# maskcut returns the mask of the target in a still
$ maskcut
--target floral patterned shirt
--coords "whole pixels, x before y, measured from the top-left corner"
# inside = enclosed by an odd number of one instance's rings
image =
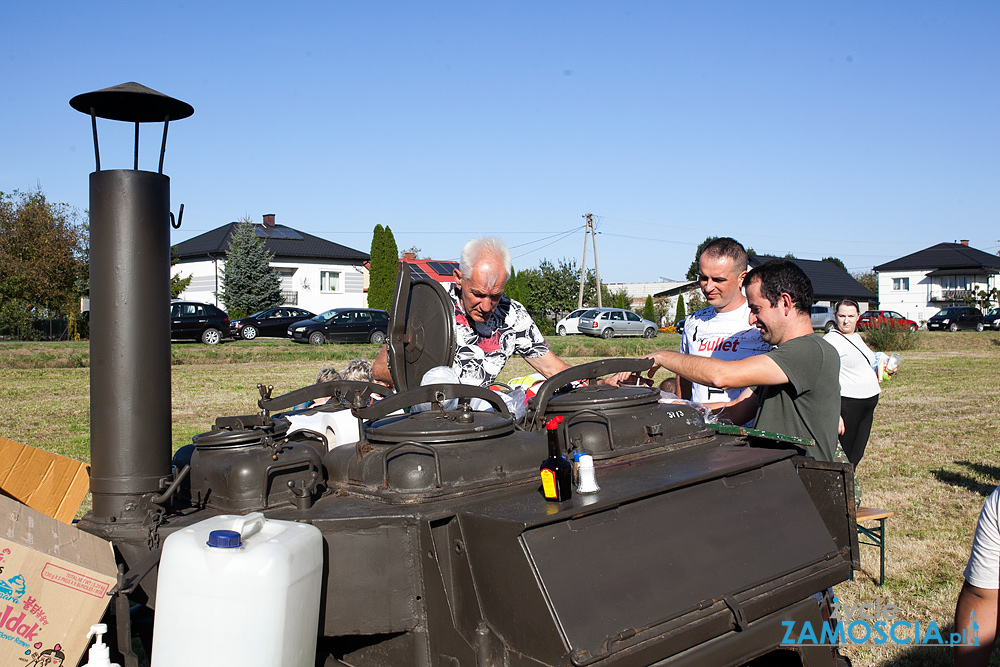
[[[457,348],[453,367],[462,383],[487,387],[491,385],[502,370],[508,359],[515,353],[525,358],[541,357],[550,351],[540,331],[523,305],[504,296],[486,322],[478,322],[470,319],[462,308],[460,293],[453,282],[447,289],[455,309]]]

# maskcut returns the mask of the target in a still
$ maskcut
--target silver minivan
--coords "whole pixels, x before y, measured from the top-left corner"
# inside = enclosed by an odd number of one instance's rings
[[[657,333],[657,326],[654,322],[642,318],[633,312],[618,308],[597,308],[588,311],[581,315],[578,324],[578,329],[580,333],[607,339],[616,336],[641,336],[652,339]]]
[[[833,308],[829,306],[815,305],[811,307],[810,318],[813,329],[822,329],[827,332],[831,331],[836,326],[835,317],[835,312]]]

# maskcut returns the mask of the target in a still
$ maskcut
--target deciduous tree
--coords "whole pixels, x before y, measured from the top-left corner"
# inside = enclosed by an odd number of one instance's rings
[[[846,272],[848,272],[846,267],[842,261],[838,258],[830,256],[832,257],[826,257],[822,258],[822,261],[830,262],[838,266]]]
[[[28,192],[0,193],[0,334],[21,338],[38,338],[32,323],[40,319],[66,315],[79,311],[75,286],[83,265],[84,227],[76,210],[65,204],[50,204],[40,189]]]
[[[878,296],[878,277],[876,273],[872,272],[858,272],[851,274],[853,278],[877,296]]]
[[[619,308],[630,310],[631,308],[631,299],[626,288],[623,287],[618,290],[611,292],[610,307]]]
[[[713,236],[708,236],[703,242],[698,245],[694,256],[694,260],[689,267],[686,277],[687,280],[698,280],[699,268],[698,263],[701,254],[706,246],[712,241],[721,237]]]

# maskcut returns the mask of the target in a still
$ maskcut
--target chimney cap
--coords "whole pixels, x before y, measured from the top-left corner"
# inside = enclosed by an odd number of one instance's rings
[[[969,246],[969,240],[967,239],[962,239],[964,240],[960,240],[961,245],[965,246]]]
[[[135,82],[128,82],[100,90],[78,95],[70,100],[70,105],[75,109],[88,115],[93,111],[96,116],[112,120],[132,122],[163,122],[168,116],[170,120],[179,120],[191,116],[194,112],[193,106]]]

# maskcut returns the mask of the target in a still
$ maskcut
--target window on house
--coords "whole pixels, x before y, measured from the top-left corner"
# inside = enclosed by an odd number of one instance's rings
[[[908,277],[904,278],[893,278],[893,290],[898,291],[909,291],[909,278]]]
[[[321,271],[320,289],[324,292],[336,292],[340,291],[341,273],[339,272],[327,271]]]

